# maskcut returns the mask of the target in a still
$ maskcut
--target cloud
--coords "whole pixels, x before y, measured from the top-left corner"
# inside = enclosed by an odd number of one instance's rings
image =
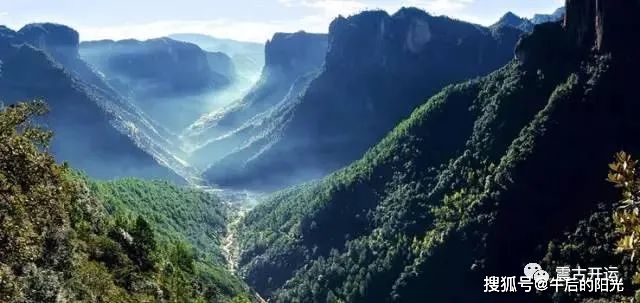
[[[401,2],[396,0],[278,0],[279,4],[286,8],[303,8],[307,13],[300,20],[297,24],[304,30],[314,32],[326,32],[331,21],[339,15],[346,16],[353,15],[366,10],[383,9],[391,14],[403,7],[417,7],[437,15],[447,15],[474,22],[482,21],[476,19],[472,16],[467,16],[461,13],[468,5],[472,4],[475,0],[406,0]]]
[[[287,31],[291,25],[279,22],[240,22],[223,19],[217,19],[215,20],[163,21],[139,24],[126,24],[118,26],[98,27],[78,25],[72,26],[79,30],[82,41],[105,39],[112,39],[116,40],[129,38],[140,39],[147,39],[161,37],[169,35],[173,33],[200,33],[222,38],[231,38],[237,40],[245,41],[264,42],[272,36],[274,32],[283,31]]]
[[[272,37],[275,32],[293,32],[301,30],[312,32],[326,33],[330,22],[339,15],[351,15],[370,8],[363,1],[345,0],[278,0],[279,3],[287,8],[306,8],[308,13],[302,13],[300,17],[283,20],[251,21],[240,21],[228,19],[204,20],[183,20],[163,21],[139,24],[127,24],[104,27],[85,26],[81,24],[71,24],[71,26],[78,29],[83,41],[105,39],[123,39],[127,38],[146,39],[161,37],[174,33],[200,33],[222,38],[229,38],[244,41],[264,42]]]
[[[300,30],[311,32],[327,32],[330,22],[339,15],[347,16],[355,14],[365,10],[380,9],[393,13],[404,6],[415,6],[437,15],[447,15],[469,21],[483,23],[473,17],[464,15],[465,9],[476,0],[404,0],[401,5],[395,0],[276,0],[282,9],[294,11],[297,18],[268,19],[253,21],[222,18],[210,20],[166,20],[154,22],[119,24],[104,26],[91,25],[81,22],[60,22],[69,25],[78,30],[83,41],[103,39],[112,39],[116,40],[130,38],[141,39],[141,40],[166,36],[173,33],[200,33],[219,37],[245,41],[264,42],[272,37],[275,32],[294,32]]]
[[[319,14],[335,17],[339,15],[347,15],[359,12],[367,8],[367,4],[363,1],[347,0],[279,0],[280,3],[288,7],[301,6],[317,10]]]
[[[474,2],[476,0],[409,0],[400,2],[395,0],[277,0],[282,4],[289,7],[299,6],[317,9],[319,13],[327,14],[332,16],[353,14],[366,9],[382,9],[392,13],[402,7],[407,7],[412,6],[422,8],[439,14],[443,14],[461,10]]]

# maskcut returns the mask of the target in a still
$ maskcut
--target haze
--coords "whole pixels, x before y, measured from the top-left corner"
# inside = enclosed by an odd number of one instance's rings
[[[367,9],[380,8],[391,12],[395,11],[401,6],[416,6],[436,15],[446,15],[467,21],[488,25],[494,22],[508,10],[524,17],[530,17],[535,13],[551,12],[563,4],[560,0],[419,0],[406,1],[378,0],[271,0],[214,1],[200,0],[163,1],[143,0],[132,1],[124,0],[96,1],[70,0],[45,1],[41,0],[30,0],[16,1],[2,0],[0,7],[0,23],[17,29],[25,24],[36,22],[55,22],[72,26],[80,32],[82,40],[138,38],[143,39],[165,36],[172,33],[198,33],[244,41],[264,42],[276,32],[294,32],[300,30],[323,33],[327,31],[328,24],[338,15],[349,15]]]

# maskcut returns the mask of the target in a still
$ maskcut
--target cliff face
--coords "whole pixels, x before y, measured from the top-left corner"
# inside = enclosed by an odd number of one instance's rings
[[[263,120],[269,111],[294,99],[305,87],[301,82],[308,82],[306,75],[321,69],[327,50],[328,39],[326,34],[315,34],[303,32],[294,33],[277,33],[265,44],[265,65],[262,71],[260,78],[245,97],[214,113],[198,122],[188,130],[188,137],[199,143],[204,141],[209,142],[192,153],[191,161],[204,168],[238,147],[246,144],[248,139],[260,135],[260,127],[254,127],[250,131],[248,124]]]
[[[271,40],[267,41],[265,48],[265,64],[266,68],[275,68],[280,69],[295,77],[299,77],[301,73],[306,73],[311,69],[319,67],[324,60],[327,47],[327,35],[323,34],[316,34],[301,32],[295,33],[276,33]]]
[[[638,1],[595,1],[569,1],[567,22],[536,26],[533,33],[520,41],[517,59],[485,77],[446,88],[429,99],[360,159],[346,168],[318,181],[274,194],[245,217],[239,238],[243,252],[240,259],[241,272],[255,289],[276,302],[323,302],[327,301],[370,302],[618,302],[620,296],[633,295],[633,288],[623,294],[547,292],[538,296],[519,291],[499,297],[478,289],[478,282],[489,276],[508,276],[516,274],[529,262],[536,262],[553,275],[556,266],[591,264],[613,264],[620,267],[626,285],[633,285],[619,254],[614,256],[615,228],[599,222],[593,214],[599,212],[610,222],[611,210],[620,196],[604,179],[612,155],[621,150],[640,155],[640,127],[637,116],[640,111],[637,89],[640,61],[636,49]],[[352,140],[341,147],[354,146]],[[359,114],[358,123],[366,120]]]
[[[616,1],[598,0],[567,0],[567,11],[564,24],[569,36],[574,37],[575,41],[578,46],[586,48],[593,47],[600,52],[615,52],[630,53],[638,49],[639,42],[633,38],[637,35],[640,22],[637,16],[640,11],[640,2],[633,0],[620,0]]]
[[[485,74],[504,64],[513,57],[513,48],[522,31],[507,27],[491,29],[443,17],[434,17],[416,8],[405,8],[392,15],[382,11],[369,11],[347,18],[339,17],[331,23],[325,63],[319,74],[301,95],[299,102],[279,130],[282,134],[273,134],[273,140],[256,141],[215,164],[207,172],[207,177],[214,183],[229,185],[256,184],[268,181],[270,187],[277,187],[321,176],[356,159],[428,97],[446,85]]]
[[[637,16],[640,12],[640,3],[635,0],[610,1],[598,0],[581,1],[575,0],[567,0],[565,20],[562,26],[554,24],[542,24],[539,30],[521,40],[516,49],[516,56],[523,64],[532,66],[543,65],[550,66],[564,60],[580,60],[595,51],[599,54],[610,54],[613,58],[613,63],[621,62],[634,63],[629,59],[640,51],[640,42],[636,39],[640,26],[640,22]]]

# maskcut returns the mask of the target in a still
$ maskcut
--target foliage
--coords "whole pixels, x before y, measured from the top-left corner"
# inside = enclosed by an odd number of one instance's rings
[[[143,215],[109,216],[104,207],[105,203],[90,190],[86,179],[80,178],[65,165],[58,165],[46,150],[51,133],[31,124],[32,116],[45,113],[44,103],[38,101],[13,105],[0,111],[0,243],[0,302],[57,302],[61,301],[84,302],[223,302],[246,294],[246,290],[234,277],[210,264],[201,262],[192,248],[179,239],[162,237],[163,241],[157,241],[156,228]]]
[[[618,152],[615,156],[615,161],[609,165],[610,171],[608,175],[607,180],[615,185],[615,187],[620,189],[622,196],[617,208],[613,214],[613,220],[617,231],[621,236],[617,244],[617,250],[629,254],[636,267],[636,273],[634,277],[634,283],[640,284],[640,264],[635,256],[640,252],[640,212],[639,203],[640,191],[640,179],[637,174],[636,169],[638,164],[637,160],[632,159],[630,155],[624,152]]]
[[[124,216],[142,216],[153,226],[160,242],[168,242],[172,239],[187,242],[202,252],[206,252],[206,258],[211,259],[220,264],[225,262],[220,250],[221,240],[224,234],[229,211],[229,207],[222,203],[216,196],[199,190],[176,186],[166,181],[147,181],[129,178],[110,181],[99,181],[87,180],[91,192],[97,197],[104,201],[108,212],[113,215]]]
[[[570,41],[562,26],[552,25],[534,31],[518,49],[520,58],[486,77],[448,87],[428,100],[355,163],[321,180],[274,194],[245,217],[240,241],[243,252],[240,262],[243,275],[260,293],[276,302],[383,302],[493,302],[496,298],[475,290],[484,276],[515,274],[514,270],[549,253],[548,264],[565,260],[571,264],[585,264],[589,261],[623,263],[606,251],[614,237],[599,202],[613,200],[614,193],[602,178],[602,165],[622,145],[632,151],[640,151],[640,144],[633,139],[640,134],[635,113],[640,112],[633,84],[635,80],[617,55],[592,53],[590,49],[548,47],[534,42],[547,40]],[[505,296],[506,301],[548,301],[548,297],[531,297],[523,292]],[[574,229],[576,234],[564,242],[554,241]]]

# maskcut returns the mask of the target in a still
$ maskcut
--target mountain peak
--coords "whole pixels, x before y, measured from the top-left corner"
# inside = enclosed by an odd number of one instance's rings
[[[413,7],[403,7],[400,9],[394,14],[390,17],[397,18],[421,18],[430,16],[427,12],[419,8]]]
[[[294,33],[277,33],[265,44],[265,66],[269,67],[273,67],[277,66],[286,69],[296,69],[306,70],[307,65],[315,66],[320,64],[324,58],[327,46],[327,34],[320,34],[308,33],[303,31],[299,31]]]
[[[521,17],[510,11],[502,16],[496,23],[491,26],[493,28],[503,27],[503,26],[515,28],[523,31],[528,32],[532,31],[534,24],[530,20]]]
[[[524,18],[522,18],[514,13],[510,11],[509,11],[503,15],[500,19],[502,21],[506,21],[513,20],[520,21]]]
[[[68,26],[52,23],[34,23],[26,25],[18,31],[24,40],[35,47],[52,52],[70,51],[74,54],[76,54],[79,46],[79,36],[78,32]]]

